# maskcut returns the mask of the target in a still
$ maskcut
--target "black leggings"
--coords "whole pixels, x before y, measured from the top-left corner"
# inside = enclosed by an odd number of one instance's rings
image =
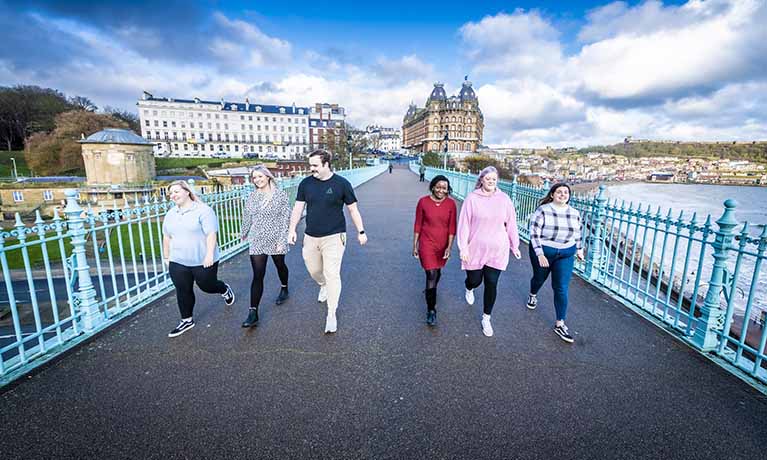
[[[485,265],[482,269],[476,270],[467,270],[465,284],[466,288],[471,290],[474,289],[484,282],[484,314],[490,315],[492,311],[497,295],[497,285],[499,277],[502,271]]]
[[[216,293],[221,294],[225,293],[227,289],[226,284],[217,279],[218,262],[214,263],[211,267],[195,266],[191,267],[179,264],[175,262],[170,262],[169,267],[169,273],[176,290],[177,301],[182,319],[193,317],[193,310],[195,302],[194,287],[195,281],[202,291],[209,293]]]
[[[436,291],[437,285],[441,277],[441,269],[432,269],[430,270],[425,270],[426,276],[426,285],[425,294],[427,306],[428,310],[435,310],[436,302]]]
[[[267,262],[269,255],[250,255],[250,259],[253,272],[253,279],[251,285],[251,299],[250,308],[258,308],[263,294],[263,283],[265,275]],[[282,286],[287,287],[288,283],[289,272],[285,260],[285,255],[273,255],[271,256],[277,270]]]

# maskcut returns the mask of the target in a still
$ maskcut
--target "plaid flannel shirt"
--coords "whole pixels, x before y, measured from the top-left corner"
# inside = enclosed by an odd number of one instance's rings
[[[582,227],[580,213],[574,208],[568,205],[565,209],[558,209],[550,202],[537,208],[530,218],[529,224],[530,238],[530,244],[536,255],[543,255],[543,245],[562,249],[576,245],[578,250],[582,249],[581,234]]]

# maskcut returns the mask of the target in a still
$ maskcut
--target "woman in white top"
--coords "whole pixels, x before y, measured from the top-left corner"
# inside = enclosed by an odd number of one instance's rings
[[[556,314],[556,321],[554,331],[564,342],[573,343],[573,338],[564,322],[566,318],[568,303],[568,288],[573,269],[575,256],[582,261],[584,257],[581,242],[582,223],[580,213],[568,204],[571,196],[571,189],[566,183],[558,183],[553,185],[530,218],[530,238],[529,253],[533,271],[527,305],[528,309],[535,309],[537,305],[537,293],[551,273],[551,283],[554,294],[554,303]]]
[[[195,302],[194,287],[195,281],[203,292],[221,294],[227,305],[232,305],[236,299],[229,285],[217,279],[219,253],[217,245],[218,222],[214,211],[199,199],[186,181],[180,180],[169,184],[168,193],[175,206],[168,211],[163,221],[163,262],[168,268],[169,273],[176,290],[178,304],[182,319],[178,326],[169,333],[169,337],[175,337],[194,327],[193,310]]]

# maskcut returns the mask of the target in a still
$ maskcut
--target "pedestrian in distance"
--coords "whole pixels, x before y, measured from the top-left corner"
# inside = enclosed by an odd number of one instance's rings
[[[310,275],[320,287],[317,302],[327,302],[327,312],[325,333],[335,333],[337,329],[337,318],[336,313],[341,295],[341,265],[346,244],[346,223],[343,212],[344,204],[348,208],[351,218],[357,230],[359,245],[366,245],[367,239],[353,187],[345,178],[333,173],[331,166],[332,154],[326,150],[318,149],[309,154],[309,164],[312,175],[302,180],[298,187],[295,205],[292,212],[289,229],[289,242],[294,245],[297,240],[296,228],[306,207],[306,224],[302,252],[305,264]]]
[[[484,305],[481,323],[483,334],[488,337],[494,336],[491,321],[491,314],[497,297],[497,285],[500,274],[507,268],[510,250],[517,260],[521,258],[515,208],[510,198],[497,188],[498,176],[496,168],[489,166],[481,171],[475,186],[475,190],[466,197],[462,206],[458,226],[457,237],[462,267],[466,272],[465,289],[465,300],[470,305],[474,304],[474,289],[484,283]]]
[[[425,175],[426,169],[424,164],[422,162],[419,167],[419,182],[424,182],[425,180]]]
[[[389,174],[391,174],[393,170],[393,165],[391,161],[390,161],[388,165],[388,170]]]
[[[276,268],[281,284],[281,289],[275,301],[275,305],[280,305],[289,298],[288,283],[289,271],[284,259],[288,249],[288,231],[291,211],[287,194],[278,187],[272,173],[263,164],[252,168],[251,176],[255,189],[247,198],[243,212],[241,230],[241,240],[249,243],[249,253],[253,276],[250,291],[250,304],[248,316],[241,326],[246,328],[256,326],[259,319],[259,307],[264,288],[264,281],[267,263],[270,256]]]
[[[573,343],[574,339],[565,323],[567,313],[569,284],[572,274],[575,256],[580,260],[584,259],[581,239],[582,225],[580,213],[569,205],[571,190],[566,183],[557,183],[552,186],[544,198],[540,201],[539,206],[529,219],[530,241],[529,252],[533,273],[530,283],[530,290],[526,307],[531,310],[537,307],[537,293],[551,274],[551,285],[554,295],[554,304],[556,316],[554,331],[564,342]]]
[[[456,232],[457,209],[455,203],[449,196],[452,190],[448,179],[442,175],[437,175],[431,181],[429,185],[430,194],[421,198],[417,203],[414,227],[413,256],[419,260],[426,275],[426,287],[424,292],[427,306],[427,324],[433,327],[436,323],[436,313],[437,285],[441,277],[441,270],[449,259]]]
[[[235,301],[235,295],[229,285],[219,280],[217,275],[220,256],[217,244],[217,236],[219,229],[217,218],[213,210],[199,199],[186,181],[180,180],[171,183],[167,190],[174,205],[167,213],[163,222],[163,262],[168,269],[176,294],[181,320],[177,327],[167,335],[174,338],[194,327],[193,312],[195,303],[194,284],[207,293],[216,293],[222,296],[226,305],[232,305]]]

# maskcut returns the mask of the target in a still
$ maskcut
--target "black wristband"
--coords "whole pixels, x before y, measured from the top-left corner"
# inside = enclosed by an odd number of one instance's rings
[[[359,235],[361,235],[365,234],[365,230],[360,230],[359,233]]]

